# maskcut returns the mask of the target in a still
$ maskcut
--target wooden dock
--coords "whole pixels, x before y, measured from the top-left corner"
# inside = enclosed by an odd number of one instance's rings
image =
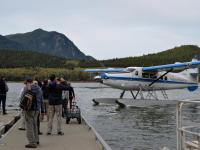
[[[111,149],[110,147],[106,148],[102,145],[102,139],[98,140],[100,135],[96,135],[91,128],[85,123],[79,124],[78,125],[76,121],[69,123],[71,124],[65,124],[65,120],[63,120],[62,126],[62,130],[64,133],[63,137],[56,134],[56,125],[54,124],[53,128],[54,130],[52,134],[53,135],[46,135],[47,129],[47,121],[41,122],[41,126],[40,129],[42,133],[43,131],[43,135],[40,135],[40,143],[37,148],[37,149],[42,150],[94,150],[107,149]],[[29,148],[25,148],[26,143],[27,145],[26,131],[24,131],[18,130],[21,120],[19,120],[0,140],[0,150],[20,150],[27,149]],[[105,142],[104,140],[103,143]]]

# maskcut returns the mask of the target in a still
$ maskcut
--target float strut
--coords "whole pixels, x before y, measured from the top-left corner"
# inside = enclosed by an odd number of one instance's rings
[[[135,96],[133,93],[133,91],[130,91],[134,99],[136,99],[140,91],[138,90]]]
[[[126,90],[123,90],[120,96],[120,99],[122,99],[124,95],[125,91]]]

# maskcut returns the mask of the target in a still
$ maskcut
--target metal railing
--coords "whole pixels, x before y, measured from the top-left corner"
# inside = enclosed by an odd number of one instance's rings
[[[193,131],[193,130],[198,129],[200,130],[200,124],[193,126],[183,126],[183,119],[182,112],[183,106],[188,105],[195,104],[200,105],[200,99],[188,99],[186,100],[178,101],[177,105],[176,106],[176,115],[177,139],[177,150],[200,150],[200,132]]]

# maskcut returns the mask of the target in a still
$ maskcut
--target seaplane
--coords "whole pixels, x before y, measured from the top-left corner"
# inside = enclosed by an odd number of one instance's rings
[[[86,69],[82,72],[94,73],[98,73],[100,75],[95,76],[94,79],[100,81],[100,83],[104,84],[113,88],[123,90],[119,98],[114,100],[118,104],[123,104],[123,98],[125,91],[130,91],[133,97],[128,103],[133,103],[133,100],[143,100],[143,103],[146,103],[146,100],[152,101],[159,100],[165,100],[169,100],[166,90],[181,89],[187,88],[190,92],[194,91],[198,89],[199,74],[199,70],[200,62],[195,57],[189,62],[177,62],[173,64],[160,65],[156,66],[140,67],[114,68],[98,69]],[[107,101],[108,99],[104,99],[93,99],[93,103],[97,104]],[[159,99],[157,95],[156,91],[160,91],[163,96],[163,99]],[[145,96],[144,92],[148,93]]]

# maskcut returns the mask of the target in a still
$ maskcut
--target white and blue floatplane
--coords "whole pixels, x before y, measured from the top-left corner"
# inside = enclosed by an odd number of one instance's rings
[[[194,58],[191,62],[177,62],[173,64],[160,65],[156,66],[142,67],[136,67],[118,68],[96,69],[88,69],[82,70],[85,72],[94,73],[98,73],[100,74],[94,78],[107,86],[123,90],[119,98],[120,99],[114,99],[109,98],[108,101],[113,101],[120,104],[128,104],[133,105],[131,104],[137,105],[136,100],[140,100],[139,104],[144,103],[146,104],[146,100],[148,99],[148,103],[154,104],[155,101],[157,104],[159,99],[155,91],[160,91],[163,96],[162,103],[168,103],[168,101],[163,102],[163,100],[168,100],[168,96],[165,90],[182,89],[187,88],[189,92],[195,91],[198,87],[198,80],[200,61]],[[124,95],[125,91],[130,91],[133,97],[134,98],[128,99],[122,99]],[[98,98],[93,100],[96,104],[107,101],[106,99]],[[144,91],[148,92],[145,96]],[[171,101],[170,99],[170,103],[174,103]]]

